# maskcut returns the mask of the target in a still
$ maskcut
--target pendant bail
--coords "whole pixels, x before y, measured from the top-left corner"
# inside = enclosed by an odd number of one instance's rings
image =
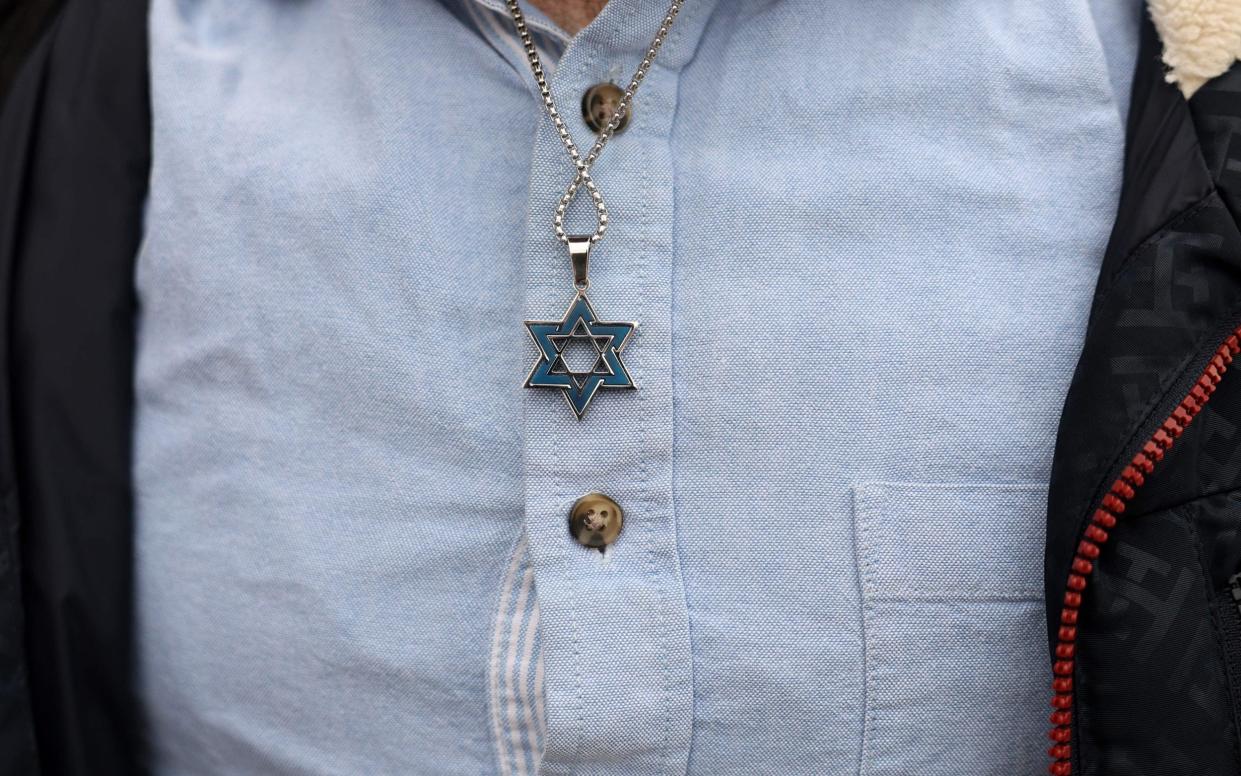
[[[593,236],[587,235],[570,235],[566,238],[574,273],[574,285],[580,291],[585,291],[589,285],[588,273],[589,269],[589,252],[593,242]]]

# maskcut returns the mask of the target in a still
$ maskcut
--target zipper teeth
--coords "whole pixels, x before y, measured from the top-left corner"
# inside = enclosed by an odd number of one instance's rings
[[[1187,395],[1146,442],[1121,473],[1097,507],[1077,547],[1066,585],[1053,663],[1051,728],[1049,736],[1053,744],[1048,751],[1053,760],[1048,772],[1054,776],[1068,776],[1072,773],[1071,748],[1077,625],[1081,604],[1096,560],[1127,505],[1183,431],[1207,403],[1233,359],[1241,349],[1241,328],[1237,328],[1218,348]]]

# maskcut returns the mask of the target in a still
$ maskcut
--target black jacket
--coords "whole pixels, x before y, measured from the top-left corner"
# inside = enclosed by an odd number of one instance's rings
[[[1241,351],[1241,66],[1214,80],[1187,101],[1163,79],[1158,39],[1146,24],[1133,87],[1122,198],[1100,275],[1081,357],[1061,419],[1049,500],[1045,573],[1048,608],[1051,772],[1116,776],[1241,775],[1241,380],[1232,361]],[[23,58],[0,115],[0,413],[0,774],[124,775],[142,773],[140,714],[133,694],[131,433],[135,300],[132,278],[151,157],[144,3],[132,0],[67,0]]]

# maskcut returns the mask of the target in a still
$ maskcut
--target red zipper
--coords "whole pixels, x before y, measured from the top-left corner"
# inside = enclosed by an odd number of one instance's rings
[[[1114,482],[1097,507],[1078,545],[1066,585],[1055,651],[1052,686],[1053,690],[1050,739],[1054,742],[1048,752],[1054,761],[1048,769],[1053,776],[1069,776],[1072,772],[1071,748],[1074,696],[1073,685],[1078,617],[1084,594],[1096,560],[1127,505],[1183,431],[1207,403],[1233,359],[1241,349],[1241,328],[1237,328],[1218,348],[1187,395],[1146,442]]]

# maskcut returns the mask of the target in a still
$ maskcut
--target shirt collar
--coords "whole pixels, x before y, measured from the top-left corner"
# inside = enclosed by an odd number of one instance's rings
[[[503,0],[448,0],[460,9],[466,21],[494,47],[525,62],[526,54],[522,42]],[[549,77],[554,71],[556,64],[571,40],[570,36],[538,9],[527,2],[521,5],[532,39]]]

